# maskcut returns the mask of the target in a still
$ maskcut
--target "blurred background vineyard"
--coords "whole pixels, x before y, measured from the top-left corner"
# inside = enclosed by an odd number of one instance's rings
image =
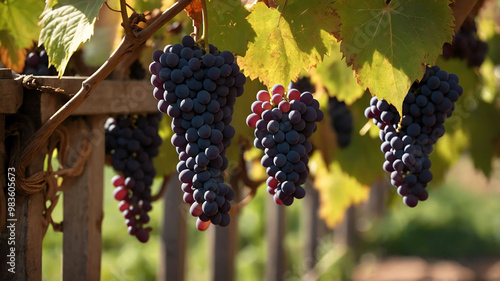
[[[476,20],[478,36],[490,46],[485,61],[480,67],[470,68],[464,60],[438,58],[437,64],[444,69],[459,76],[465,93],[458,103],[453,117],[446,122],[447,133],[438,143],[432,156],[434,179],[429,186],[430,198],[413,209],[405,206],[382,169],[383,157],[379,148],[378,129],[367,124],[363,111],[369,103],[370,94],[357,85],[352,72],[342,59],[339,44],[334,45],[336,52],[308,72],[304,71],[301,75],[310,77],[324,112],[328,112],[328,96],[335,96],[346,103],[353,115],[354,125],[351,142],[345,149],[336,144],[337,136],[328,117],[323,121],[313,139],[315,150],[310,163],[311,174],[307,197],[286,208],[284,246],[286,259],[283,280],[425,280],[500,280],[500,125],[500,47],[500,0],[486,1]],[[106,166],[105,173],[102,270],[101,280],[156,280],[162,265],[160,261],[160,234],[165,200],[156,201],[151,214],[152,235],[148,243],[141,244],[128,234],[116,202],[112,197],[112,169]],[[235,266],[235,281],[264,280],[269,262],[266,254],[269,247],[266,241],[271,197],[262,183],[251,202],[240,210]],[[103,7],[92,39],[81,46],[71,59],[65,76],[87,76],[97,69],[108,57],[121,38],[120,15]],[[192,32],[191,21],[184,12],[171,22],[114,71],[109,79],[141,79],[149,81],[147,70],[153,50],[162,49],[166,44],[179,41],[182,36]],[[214,227],[205,232],[195,230],[195,219],[189,215],[187,203],[176,205],[187,225],[185,236],[186,243],[185,280],[210,280],[212,258]],[[266,88],[260,82],[248,80],[244,95],[237,101],[234,119],[237,134],[230,155],[234,164],[239,152],[237,143],[252,142],[252,131],[243,125],[256,91]],[[49,229],[44,239],[43,260],[43,280],[59,280],[61,275],[62,234]],[[155,165],[160,174],[153,184],[153,193],[159,192],[163,174],[172,172],[177,157],[168,137],[171,132],[166,120],[161,133],[165,139],[161,154]],[[142,1],[126,1],[139,12],[150,11],[150,19],[172,4],[170,0]],[[258,161],[260,151],[248,149],[244,154],[249,176],[261,181],[265,172]],[[316,256],[310,256],[307,236],[310,231],[310,217],[305,215],[311,210],[310,204],[317,205],[317,224],[314,239]],[[39,48],[32,46],[18,51],[19,61],[2,61],[4,65],[22,73],[26,54]],[[54,221],[62,221],[62,211],[60,203],[53,214]],[[107,1],[111,7],[119,7],[119,1]],[[166,188],[180,188],[173,182]],[[219,43],[216,35],[212,34],[214,44]],[[0,45],[4,55],[8,48]],[[239,194],[246,194],[248,190],[242,189]]]

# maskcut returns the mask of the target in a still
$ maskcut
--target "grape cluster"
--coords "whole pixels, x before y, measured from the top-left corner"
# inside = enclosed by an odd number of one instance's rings
[[[111,161],[113,168],[120,173],[112,178],[112,183],[115,187],[114,192],[114,198],[120,202],[118,206],[124,217],[130,235],[135,235],[140,242],[148,242],[150,227],[144,227],[150,219],[147,213],[152,209],[151,202],[151,191],[150,187],[156,174],[156,171],[153,165],[153,157],[157,156],[159,152],[158,148],[161,144],[162,140],[158,133],[158,128],[161,118],[161,114],[152,114],[145,116],[132,116],[122,115],[115,118],[110,118],[106,121],[105,126],[106,153],[111,155]]]
[[[295,198],[300,199],[305,196],[305,190],[301,185],[305,183],[308,175],[307,165],[309,160],[308,153],[312,150],[312,145],[308,140],[317,128],[316,122],[322,121],[324,114],[319,108],[319,103],[310,92],[301,93],[292,87],[285,96],[285,88],[277,83],[271,90],[271,95],[268,91],[262,90],[257,93],[257,100],[251,106],[252,113],[247,117],[246,123],[250,127],[255,128],[255,138],[254,143],[255,147],[264,150],[265,154],[261,159],[261,163],[266,169],[268,175],[267,184],[267,192],[274,196],[274,201],[278,204],[291,205]]]
[[[443,47],[443,57],[446,59],[454,58],[454,57],[467,60],[468,65],[471,67],[479,67],[483,62],[485,58],[488,51],[488,47],[487,43],[483,41],[478,38],[476,26],[475,21],[467,21],[461,26],[460,30],[456,32],[455,36],[451,44],[445,43]]]
[[[433,150],[433,146],[445,132],[444,122],[446,118],[450,117],[455,107],[455,103],[464,91],[458,83],[458,77],[454,74],[449,74],[437,66],[427,67],[423,79],[418,83],[413,84],[405,98],[402,109],[402,119],[394,106],[389,104],[384,100],[378,100],[375,95],[371,100],[370,105],[365,111],[365,116],[373,119],[374,124],[380,128],[381,150],[385,155],[386,160],[383,165],[384,170],[391,173],[391,184],[396,187],[398,192],[403,198],[403,202],[410,207],[415,207],[419,200],[424,201],[428,198],[427,185],[433,178],[429,156]]]
[[[130,65],[129,70],[130,68],[129,78],[133,80],[142,80],[146,78],[146,70],[142,65],[139,59],[137,59]]]
[[[25,61],[25,65],[23,71],[23,73],[27,74],[36,75],[42,76],[55,75],[57,71],[53,67],[49,68],[48,63],[48,57],[46,52],[43,48],[41,51],[34,50],[29,52],[26,56]]]
[[[334,131],[336,132],[337,140],[339,147],[344,148],[350,144],[351,140],[351,136],[353,129],[353,117],[351,112],[347,106],[344,101],[338,101],[336,97],[329,97],[329,105],[328,109]]]
[[[308,92],[314,93],[315,92],[315,88],[311,83],[310,78],[306,76],[302,76],[295,82],[291,81],[288,87],[290,89],[296,89],[302,93],[307,91]]]
[[[174,134],[170,140],[176,148],[179,158],[177,169],[184,193],[184,201],[191,205],[190,213],[198,218],[196,223],[198,230],[205,230],[209,227],[210,222],[216,225],[227,226],[231,220],[228,213],[230,209],[230,202],[235,196],[234,191],[224,181],[223,171],[228,168],[228,161],[225,156],[226,150],[235,134],[235,129],[230,125],[236,99],[243,94],[243,86],[246,80],[235,60],[234,55],[228,51],[219,51],[214,45],[209,45],[209,54],[189,36],[184,36],[181,44],[169,45],[165,47],[164,51],[156,50],[153,54],[153,61],[149,67],[152,74],[151,81],[154,86],[154,97],[159,100],[158,105],[159,111],[167,114],[173,118],[171,125]]]

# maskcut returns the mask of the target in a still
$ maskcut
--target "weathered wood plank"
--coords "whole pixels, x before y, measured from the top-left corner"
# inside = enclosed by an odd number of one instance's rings
[[[43,225],[44,197],[42,191],[29,196],[24,196],[16,193],[15,198],[15,207],[13,217],[8,212],[7,217],[7,228],[3,229],[0,235],[0,253],[2,253],[0,260],[0,280],[13,280],[17,281],[32,280],[42,280],[42,253]],[[26,177],[35,173],[43,170],[44,154],[42,153],[33,160],[33,162],[28,166]],[[14,252],[13,258],[7,255],[12,255],[12,248]],[[3,188],[6,181],[2,181]],[[10,194],[6,194],[7,198]],[[15,174],[17,177],[17,170]],[[11,264],[7,263],[13,261]]]
[[[308,271],[313,269],[316,264],[317,260],[318,234],[319,216],[318,218],[319,204],[320,204],[318,191],[314,189],[310,180],[307,180],[304,186],[307,195],[303,200],[303,208],[305,217],[304,222],[305,237],[304,252],[303,256],[304,258],[305,270]]]
[[[96,115],[105,113],[114,114],[143,113],[153,113],[157,112],[157,102],[152,96],[154,87],[147,81],[114,81],[106,80],[99,84],[90,96],[75,111],[72,115]],[[42,95],[42,107],[44,110],[42,114],[42,121],[44,122],[64,104],[69,99],[69,95],[77,93],[86,77],[63,77],[59,79],[55,77],[45,76],[36,77],[38,84],[63,89],[66,94],[50,92],[44,92]],[[0,114],[10,114],[15,113],[22,103],[22,85],[18,82],[11,79],[0,79]]]
[[[8,214],[7,219],[13,219],[8,222],[11,229],[4,229],[0,236],[0,253],[10,253],[11,247],[14,246],[15,258],[15,274],[8,271],[10,266],[6,261],[11,259],[7,255],[0,257],[0,280],[35,280],[37,281],[42,279],[42,255],[43,227],[44,219],[43,215],[44,207],[44,197],[42,191],[29,196],[20,195],[16,191],[15,198],[15,210],[14,218]],[[5,121],[7,126],[14,122],[27,122],[20,125],[24,129],[30,127],[39,128],[41,124],[40,119],[40,98],[34,95],[28,90],[20,88],[15,91],[21,95],[22,105],[19,109],[19,113],[23,114],[27,119],[11,118],[6,117]],[[43,171],[46,149],[42,149],[25,171],[25,177],[29,177],[38,172]],[[12,237],[11,233],[14,235],[15,245],[8,245],[6,238]],[[30,130],[26,130],[21,136],[25,139],[29,138]],[[6,152],[11,153],[10,147],[6,147]],[[15,170],[15,175],[17,178],[19,171]],[[2,81],[8,81],[13,82],[13,80],[3,79]],[[5,145],[12,145],[8,143]]]
[[[158,281],[183,281],[185,278],[186,240],[187,236],[186,231],[186,217],[188,214],[188,205],[183,202],[181,189],[177,174],[176,173],[171,176],[166,190],[163,197],[164,203],[162,227],[160,239],[160,258],[158,270]]]
[[[82,153],[83,139],[89,137],[92,151],[82,174],[78,176],[65,178],[63,182],[64,195],[63,232],[63,280],[100,280],[102,241],[101,230],[103,215],[103,171],[105,151],[104,132],[103,122],[105,117],[99,114],[99,116],[71,118],[63,123],[68,129],[70,140],[70,146],[67,156],[67,165],[72,166]]]
[[[157,102],[152,95],[154,87],[147,81],[110,81],[106,80],[99,84],[90,96],[74,111],[72,115],[91,115],[107,113],[112,114],[147,113],[158,113]],[[46,120],[62,106],[68,98],[60,94],[50,93],[42,93],[42,107],[45,111],[41,120]],[[72,78],[57,80],[42,77],[38,79],[41,84],[64,89],[67,94],[75,94],[79,89],[84,79]]]
[[[266,241],[267,245],[266,281],[272,281],[285,280],[286,261],[286,257],[283,243],[285,235],[285,206],[281,206],[276,204],[271,196],[268,196],[266,209],[267,223]]]
[[[23,102],[23,89],[21,84],[15,81],[10,77],[4,79],[0,79],[0,114],[12,114],[16,113],[21,106]]]
[[[239,213],[231,214],[231,221],[229,225],[225,227],[211,225],[209,230],[211,234],[209,238],[211,247],[210,252],[210,260],[211,276],[210,280],[215,281],[230,281],[235,280],[235,264],[237,248],[238,232],[238,223]]]
[[[8,68],[0,68],[0,79],[11,79],[13,75],[12,70]]]

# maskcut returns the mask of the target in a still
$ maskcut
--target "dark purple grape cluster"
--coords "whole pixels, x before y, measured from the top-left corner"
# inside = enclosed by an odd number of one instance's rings
[[[130,235],[135,235],[140,242],[148,242],[150,227],[145,227],[150,219],[147,213],[152,210],[151,199],[151,186],[156,173],[153,163],[153,157],[157,156],[162,140],[158,133],[159,123],[163,115],[159,114],[151,114],[145,116],[141,115],[135,116],[122,115],[115,118],[110,118],[106,121],[105,128],[106,154],[111,155],[111,162],[113,167],[119,174],[113,177],[112,183],[115,187],[114,192],[114,198],[120,202],[118,206],[124,217]]]
[[[230,221],[229,213],[230,207],[230,202],[235,196],[234,191],[224,181],[224,172],[228,166],[228,161],[225,156],[226,150],[235,134],[235,129],[230,125],[236,99],[243,94],[243,89],[246,79],[235,60],[235,56],[229,51],[220,51],[215,47],[209,44],[209,53],[190,36],[184,36],[181,44],[169,45],[165,47],[163,51],[157,49],[153,54],[153,61],[149,67],[152,74],[151,83],[155,86],[154,97],[159,100],[158,105],[159,111],[167,114],[173,118],[171,126],[174,133],[171,140],[179,155],[179,162],[177,166],[184,196],[184,201],[191,205],[191,214],[198,218],[196,225],[199,230],[205,230],[209,227],[210,222],[216,225],[227,226]]]
[[[337,141],[340,148],[346,148],[350,144],[351,140],[351,136],[354,128],[353,121],[353,117],[351,112],[347,106],[344,101],[338,101],[336,97],[330,97],[328,110],[333,128],[336,133]]]
[[[488,44],[478,38],[476,25],[474,20],[470,21],[466,21],[456,33],[454,38],[452,44],[446,43],[443,46],[443,57],[446,59],[454,58],[458,58],[467,60],[468,66],[471,67],[478,67],[482,64],[486,57],[488,50]]]
[[[142,80],[146,78],[146,70],[142,65],[139,59],[137,59],[130,65],[129,70],[130,68],[129,78],[133,80]]]
[[[384,170],[391,173],[391,184],[396,187],[398,192],[403,198],[404,203],[410,207],[415,207],[419,200],[424,201],[428,198],[427,185],[433,178],[429,156],[433,150],[433,146],[445,132],[444,121],[451,116],[455,107],[455,103],[463,93],[462,87],[458,84],[459,80],[455,74],[449,74],[437,66],[427,67],[424,76],[420,82],[413,84],[405,98],[402,108],[403,112],[402,119],[394,106],[389,104],[384,100],[378,100],[375,95],[371,100],[370,105],[365,111],[365,116],[373,119],[374,124],[380,128],[381,150],[385,155],[386,160],[383,165]]]
[[[277,83],[272,89],[272,97],[268,91],[262,90],[257,93],[257,100],[251,106],[252,113],[246,118],[247,125],[255,129],[255,137],[254,144],[256,148],[263,150],[265,153],[261,159],[261,164],[265,167],[268,175],[267,186],[268,193],[274,196],[274,201],[278,204],[291,205],[295,199],[302,199],[305,195],[305,190],[301,185],[305,183],[308,175],[308,165],[309,158],[308,153],[312,150],[312,145],[308,140],[317,129],[316,123],[322,120],[324,116],[323,112],[319,109],[319,103],[310,92],[301,93],[295,89],[290,89],[286,95],[284,87]]]
[[[42,48],[40,51],[36,50],[29,51],[25,59],[25,65],[22,73],[40,76],[47,76],[51,75],[52,76],[58,74],[54,67],[49,68],[47,52]]]

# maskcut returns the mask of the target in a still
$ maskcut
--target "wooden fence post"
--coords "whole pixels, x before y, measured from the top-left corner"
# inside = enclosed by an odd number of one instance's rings
[[[185,271],[186,245],[187,238],[186,227],[187,205],[182,198],[182,193],[177,173],[173,173],[170,178],[165,192],[163,196],[164,204],[162,226],[160,238],[160,260],[158,270],[158,280],[163,281],[183,281],[185,278],[184,270]]]
[[[7,215],[7,221],[9,228],[4,228],[0,236],[0,252],[2,256],[0,266],[0,280],[42,280],[42,274],[41,270],[42,266],[43,219],[44,203],[44,197],[42,192],[38,192],[28,196],[21,195],[16,192],[15,197],[15,208],[13,216]],[[6,104],[8,106],[6,113],[16,113],[20,105],[18,102],[24,100],[23,106],[19,109],[19,113],[24,115],[26,118],[23,122],[31,122],[25,126],[34,125],[35,129],[40,127],[40,97],[36,91],[23,90],[21,86],[10,83],[9,79],[2,79],[8,90]],[[25,177],[28,177],[43,170],[44,157],[46,152],[42,150],[27,167]],[[14,122],[21,121],[14,118],[6,117],[5,120],[7,126]],[[8,264],[13,258],[8,256],[14,247],[14,264]],[[9,245],[8,240],[12,236],[16,244]],[[6,155],[10,155],[9,147],[5,147],[6,151]],[[2,188],[6,187],[6,182],[2,182]],[[2,111],[6,110],[5,106],[2,106]],[[2,161],[8,161],[5,156]],[[15,171],[16,178],[19,171]],[[23,135],[23,139],[29,137]],[[5,168],[13,168],[7,165]],[[1,173],[7,173],[4,169]]]
[[[238,235],[238,223],[240,209],[231,214],[231,221],[229,225],[225,227],[211,225],[210,230],[209,245],[211,245],[210,250],[210,261],[211,275],[210,280],[215,281],[231,281],[235,280],[235,272]],[[235,197],[234,201],[239,202],[241,198],[241,194],[244,187],[237,174],[234,174],[229,177],[230,184],[235,193]]]
[[[285,234],[285,206],[281,206],[276,204],[271,196],[267,196],[266,217],[267,215],[266,236],[267,248],[266,279],[268,281],[275,281],[284,280],[286,267],[286,257],[283,242]]]
[[[307,180],[304,186],[307,195],[303,200],[304,216],[303,218],[304,222],[305,236],[304,253],[303,255],[304,259],[305,271],[308,272],[313,269],[316,264],[317,260],[318,233],[319,227],[319,219],[318,215],[319,207],[319,196],[318,192],[314,188],[310,180]]]
[[[101,228],[103,216],[103,169],[105,162],[104,115],[70,118],[63,123],[68,129],[70,146],[67,157],[68,165],[72,165],[81,156],[83,143],[87,138],[90,142],[91,152],[83,172],[78,176],[65,178],[63,182],[64,197],[63,234],[63,280],[100,280],[101,256],[102,245]]]

